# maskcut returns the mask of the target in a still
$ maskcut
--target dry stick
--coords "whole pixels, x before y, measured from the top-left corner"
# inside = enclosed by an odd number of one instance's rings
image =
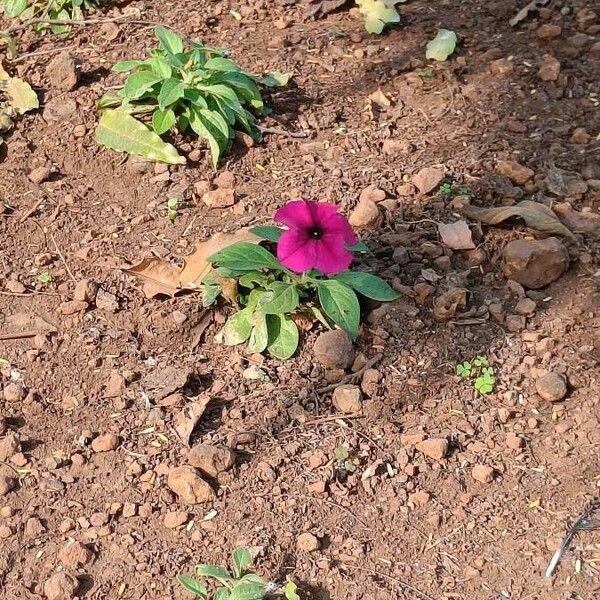
[[[278,135],[281,135],[293,138],[305,138],[309,136],[309,132],[293,132],[282,129],[277,128],[263,127],[259,127],[260,132],[263,133]]]
[[[55,247],[57,253],[61,259],[69,275],[73,282],[77,283],[77,281],[69,267],[66,261],[64,256],[60,250],[56,241],[52,233],[49,233],[50,237]]]
[[[367,568],[356,566],[344,563],[344,567],[365,572],[375,576],[387,579],[395,583],[401,587],[417,595],[422,600],[433,600],[433,598],[424,592],[405,582],[397,578],[375,570]]]
[[[351,383],[361,376],[367,370],[377,364],[381,361],[383,357],[383,353],[378,353],[366,363],[364,367],[363,367],[357,371],[346,376],[339,382],[324,387],[317,390],[317,394],[324,394],[334,390],[335,389],[340,386],[349,383]]]
[[[22,339],[34,337],[40,333],[39,331],[28,330],[23,332],[18,333],[6,334],[0,335],[0,341]]]

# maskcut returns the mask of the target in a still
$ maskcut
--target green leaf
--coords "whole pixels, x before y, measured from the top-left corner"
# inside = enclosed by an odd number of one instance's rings
[[[142,65],[146,62],[145,61],[139,60],[124,60],[118,62],[112,67],[112,71],[118,73],[129,72]]]
[[[228,588],[222,587],[218,589],[215,592],[213,596],[213,600],[229,600],[230,598],[230,592]]]
[[[163,110],[183,97],[185,88],[182,82],[174,78],[168,78],[163,81],[158,97],[159,108]]]
[[[274,226],[258,226],[250,228],[250,232],[256,235],[265,240],[277,243],[279,239],[285,230],[281,228]]]
[[[367,32],[372,33],[380,34],[386,25],[400,21],[400,16],[394,6],[400,0],[356,0],[360,12],[365,18],[365,28]]]
[[[299,298],[297,288],[293,284],[275,281],[267,286],[268,291],[263,297],[258,309],[265,314],[282,314],[294,311],[297,307],[299,303]]]
[[[204,69],[211,70],[229,72],[239,72],[240,70],[239,66],[233,61],[229,59],[225,58],[219,56],[219,57],[212,58],[206,62],[203,66]]]
[[[177,575],[177,579],[180,584],[185,588],[190,591],[194,593],[201,598],[208,599],[208,592],[205,586],[200,583],[192,578],[182,575]]]
[[[250,336],[253,328],[252,319],[255,307],[249,306],[231,315],[228,319],[225,324],[222,331],[224,345],[236,345],[245,342]]]
[[[159,79],[166,79],[171,77],[172,73],[172,68],[164,58],[156,56],[144,62],[150,69]]]
[[[345,245],[346,249],[352,252],[359,253],[367,253],[370,251],[369,250],[365,243],[361,241],[360,241],[353,245]]]
[[[7,83],[5,89],[10,104],[15,111],[19,114],[23,114],[29,111],[39,108],[39,101],[35,92],[28,83],[17,77],[11,77]]]
[[[347,285],[339,281],[334,279],[330,280],[323,280],[318,282],[318,295],[320,304],[322,309],[325,313],[334,323],[347,332],[351,339],[355,340],[358,335],[360,320],[360,308],[358,300],[354,291]]]
[[[95,132],[95,138],[99,144],[115,150],[143,156],[156,161],[172,164],[186,164],[186,159],[178,154],[177,150],[171,145],[165,142],[155,133],[149,129],[142,123],[122,110],[114,109],[103,112]]]
[[[277,71],[266,73],[266,75],[259,81],[267,87],[282,87],[288,84],[292,76],[292,73],[282,73]]]
[[[257,271],[251,271],[238,278],[238,284],[246,288],[253,288],[255,283],[256,284],[264,286],[268,283],[268,278],[263,274]]]
[[[297,592],[297,585],[292,581],[288,581],[284,588],[284,592],[286,600],[301,600]]]
[[[426,58],[438,61],[444,61],[454,52],[457,42],[457,35],[453,30],[439,29],[435,38],[427,43],[426,50]]]
[[[164,110],[156,109],[152,116],[152,128],[156,134],[161,135],[171,129],[176,124],[176,117],[174,111],[169,108]]]
[[[228,138],[224,138],[220,130],[214,127],[211,121],[209,121],[203,115],[204,109],[198,109],[193,106],[190,110],[190,125],[195,133],[204,138],[208,141],[210,147],[212,160],[214,167],[216,168],[221,154],[225,149],[229,141]]]
[[[205,564],[200,564],[195,567],[195,571],[198,576],[209,577],[224,579],[231,579],[231,573],[225,568],[219,565]]]
[[[252,563],[252,556],[249,550],[245,548],[237,548],[233,553],[233,570],[235,578],[238,579],[242,576],[242,574]]]
[[[160,81],[160,77],[149,71],[140,71],[129,75],[121,92],[122,96],[130,100],[134,100],[139,98],[152,88],[154,85]]]
[[[371,299],[382,302],[392,301],[397,299],[401,296],[395,291],[383,280],[376,276],[369,273],[360,272],[346,271],[335,276],[335,280],[343,282],[364,296]]]
[[[294,321],[287,315],[267,315],[268,341],[268,350],[272,356],[281,360],[285,360],[291,357],[295,352],[297,348],[299,339],[299,334],[298,329]]]
[[[170,54],[177,54],[183,52],[183,41],[181,37],[174,32],[160,25],[155,28],[155,34],[160,42],[160,46]]]
[[[260,600],[264,597],[265,587],[264,583],[251,583],[241,582],[234,586],[230,593],[230,600]]]
[[[250,353],[261,353],[266,349],[268,342],[268,333],[266,315],[259,310],[254,312],[252,319],[253,325],[252,331],[249,339],[247,348]]]
[[[5,0],[4,5],[4,9],[6,16],[12,18],[17,17],[27,9],[28,5],[28,0]]]
[[[210,256],[207,260],[212,263],[222,267],[243,271],[250,271],[259,270],[263,268],[278,270],[283,270],[277,258],[265,249],[258,245],[247,242],[238,242]]]
[[[219,295],[222,291],[222,287],[215,281],[213,277],[209,275],[203,279],[202,284],[202,306],[205,308],[210,306],[215,303]]]

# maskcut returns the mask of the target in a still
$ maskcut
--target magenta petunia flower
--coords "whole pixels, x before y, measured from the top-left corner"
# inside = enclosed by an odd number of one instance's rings
[[[276,212],[274,220],[289,227],[280,237],[277,247],[277,256],[281,263],[294,272],[301,273],[315,269],[326,275],[337,274],[347,269],[352,261],[352,253],[346,249],[345,244],[353,245],[357,243],[357,239],[347,219],[339,213],[336,206],[330,203],[320,203],[314,200],[300,199],[288,203]]]

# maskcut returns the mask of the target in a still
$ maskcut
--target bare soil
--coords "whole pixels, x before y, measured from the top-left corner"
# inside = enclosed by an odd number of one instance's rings
[[[97,146],[93,137],[98,97],[121,80],[109,69],[118,59],[139,57],[154,44],[152,26],[119,23],[81,26],[65,37],[18,32],[20,58],[8,68],[31,82],[42,98],[42,110],[23,117],[7,140],[0,168],[0,297],[1,417],[20,444],[0,466],[19,473],[17,488],[0,499],[0,598],[23,600],[43,597],[43,583],[62,568],[80,578],[78,597],[88,599],[167,600],[189,597],[174,579],[198,562],[225,562],[235,546],[252,548],[258,573],[272,581],[296,580],[305,599],[591,600],[600,597],[600,538],[597,530],[579,534],[551,580],[542,573],[571,521],[600,494],[600,314],[598,237],[591,234],[570,245],[571,269],[534,297],[538,307],[521,331],[511,331],[488,314],[490,304],[502,304],[502,315],[513,315],[521,291],[502,276],[501,251],[508,241],[533,235],[519,222],[480,231],[475,252],[451,252],[440,243],[435,223],[456,221],[459,205],[450,193],[419,194],[411,182],[422,167],[441,166],[446,180],[480,206],[499,206],[527,198],[549,203],[542,180],[555,167],[577,172],[588,181],[588,192],[570,200],[576,209],[599,213],[599,20],[577,18],[587,1],[554,2],[513,28],[508,22],[523,2],[467,0],[461,3],[413,1],[400,7],[403,23],[381,36],[366,36],[360,19],[345,9],[313,21],[300,3],[258,0],[129,1],[103,10],[101,16],[137,9],[141,19],[159,22],[209,44],[229,47],[232,57],[253,73],[276,70],[294,73],[291,85],[267,96],[273,112],[263,125],[283,131],[250,148],[237,143],[217,172],[212,171],[203,144],[190,137],[172,140],[185,153],[201,149],[200,161],[177,167],[149,166]],[[339,415],[323,388],[345,377],[317,364],[312,349],[320,327],[305,332],[297,356],[284,364],[212,342],[231,308],[205,312],[196,295],[146,299],[137,281],[119,268],[153,254],[179,261],[210,233],[268,221],[279,205],[300,195],[336,202],[348,215],[371,183],[386,192],[382,223],[361,235],[375,254],[362,262],[408,292],[432,284],[430,297],[405,297],[385,308],[365,307],[367,320],[358,342],[355,370],[380,353],[381,360],[355,378],[365,395],[360,415]],[[236,465],[213,482],[214,502],[183,506],[165,483],[171,469],[186,462],[188,449],[173,429],[183,406],[198,398],[212,400],[191,441],[226,445],[236,450]],[[487,355],[498,376],[495,392],[484,397],[454,373],[457,362]],[[64,48],[82,64],[79,85],[69,93],[58,90],[45,72],[49,60]],[[448,62],[426,64],[423,47],[440,26],[457,31],[462,43]],[[201,192],[225,171],[233,175],[237,203],[229,210],[210,209],[201,201]],[[468,307],[447,322],[433,317],[433,298],[453,286],[468,288]],[[537,395],[535,381],[550,370],[567,376],[568,395],[552,404]],[[94,305],[69,315],[76,281],[95,281],[101,289]],[[498,160],[513,160],[536,171],[533,179],[519,187],[495,171]],[[444,438],[450,443],[446,457],[436,461],[414,448],[424,438]],[[56,97],[75,102],[75,111],[57,123],[43,109]],[[537,73],[545,53],[561,61],[557,80],[543,82]],[[81,561],[58,554],[72,539],[86,544],[93,553]],[[109,432],[120,436],[117,449],[95,452],[91,441]],[[172,195],[184,199],[174,224],[165,217],[165,201]],[[356,471],[348,471],[333,452],[346,443]],[[52,169],[50,180],[35,185],[28,176],[38,166]],[[539,39],[539,27],[551,23],[563,28],[553,40]],[[307,531],[317,537],[319,548],[310,552],[298,537]],[[260,366],[269,381],[246,378],[248,365]],[[477,465],[493,468],[491,482],[476,481]],[[166,527],[174,510],[188,514],[179,527]],[[368,98],[380,88],[391,104],[383,107]],[[408,264],[398,264],[392,254],[400,246],[407,248]],[[573,143],[572,134],[580,126],[590,135],[586,143]],[[440,253],[450,257],[449,270],[434,268]],[[50,285],[37,281],[41,270],[53,274]],[[5,339],[27,329],[31,337]],[[306,140],[284,134],[306,131]]]

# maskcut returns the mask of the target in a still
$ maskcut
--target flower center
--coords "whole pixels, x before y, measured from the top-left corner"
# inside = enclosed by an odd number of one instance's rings
[[[309,236],[313,239],[318,240],[322,238],[324,232],[323,231],[321,227],[317,225],[314,225],[309,231]]]

